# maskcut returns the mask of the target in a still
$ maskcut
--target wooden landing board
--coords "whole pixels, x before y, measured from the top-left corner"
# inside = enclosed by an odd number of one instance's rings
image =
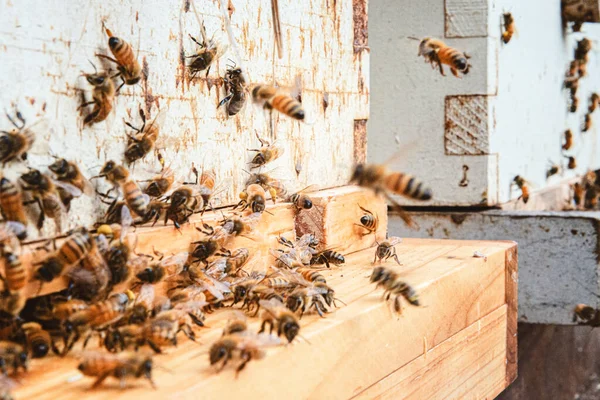
[[[118,391],[118,382],[108,379],[101,389],[91,390],[92,378],[78,378],[77,361],[70,356],[64,359],[53,357],[32,361],[30,373],[18,376],[22,385],[14,392],[17,398],[103,399],[109,396],[115,399],[133,399],[196,398],[200,395],[205,398],[276,398],[284,395],[288,398],[349,398],[355,396],[372,397],[379,394],[400,398],[409,397],[418,398],[418,393],[426,393],[433,398],[462,398],[472,394],[490,398],[505,388],[514,378],[512,363],[506,356],[517,354],[515,337],[506,333],[516,331],[516,309],[507,306],[506,295],[517,296],[514,286],[507,292],[507,282],[515,279],[516,269],[507,274],[506,263],[507,253],[515,250],[513,242],[457,241],[407,239],[396,248],[401,262],[402,277],[419,292],[422,308],[403,304],[404,310],[400,317],[394,314],[368,280],[372,270],[373,248],[348,255],[346,265],[324,272],[329,285],[336,290],[336,296],[348,304],[322,319],[308,314],[301,321],[301,333],[310,343],[299,340],[291,345],[270,349],[265,359],[251,362],[236,380],[231,366],[217,375],[208,365],[207,348],[220,334],[225,319],[214,313],[207,318],[208,328],[196,330],[201,345],[181,338],[179,347],[167,350],[167,354],[155,357],[155,363],[172,371],[154,370],[158,390],[152,390],[146,381],[132,381],[126,391]],[[475,250],[486,254],[486,259],[472,257]]]

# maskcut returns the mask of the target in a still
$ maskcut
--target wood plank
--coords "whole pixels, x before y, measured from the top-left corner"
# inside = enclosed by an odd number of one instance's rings
[[[517,339],[518,299],[518,249],[515,242],[515,246],[506,251],[506,259],[505,263],[506,271],[505,277],[506,281],[506,302],[508,310],[507,312],[506,359],[506,386],[508,386],[517,378],[517,370],[518,350]]]
[[[213,314],[206,321],[210,327],[197,331],[201,344],[184,341],[175,349],[167,349],[168,354],[155,357],[156,364],[172,370],[170,374],[157,369],[154,374],[159,388],[153,392],[146,382],[133,382],[127,391],[116,391],[117,381],[107,381],[105,387],[91,391],[91,379],[77,379],[76,363],[70,356],[64,359],[33,360],[30,374],[18,376],[23,385],[14,393],[19,398],[78,398],[84,394],[91,399],[105,398],[109,393],[114,399],[142,396],[147,399],[162,398],[166,395],[187,398],[201,393],[208,398],[226,395],[230,397],[273,398],[285,393],[291,398],[346,398],[358,394],[394,371],[423,355],[425,351],[424,342],[430,350],[505,305],[505,266],[507,243],[438,241],[407,239],[398,248],[403,278],[419,292],[423,307],[404,306],[402,317],[393,315],[388,304],[381,301],[381,291],[375,292],[368,282],[374,248],[349,255],[347,265],[326,271],[328,282],[336,291],[336,296],[348,304],[322,319],[313,315],[306,315],[302,320],[301,334],[311,343],[300,341],[290,346],[271,349],[265,359],[250,363],[236,380],[230,368],[217,375],[208,366],[206,352],[209,345],[218,337],[224,320]],[[475,249],[487,255],[487,259],[472,257]],[[503,376],[506,370],[503,363],[499,368]],[[503,336],[502,347],[507,345]]]
[[[505,379],[504,371],[496,366],[497,360],[504,361],[506,354],[506,336],[507,306],[503,305],[433,348],[427,349],[424,354],[392,373],[357,395],[354,399],[396,399],[400,398],[405,399],[439,398],[448,399],[461,398],[470,393],[469,383],[473,382],[477,386],[478,397],[482,397],[483,389],[478,385],[480,377],[489,382],[492,387]],[[492,365],[492,371],[495,375],[492,380],[487,374],[486,367]],[[426,386],[420,383],[427,382]]]

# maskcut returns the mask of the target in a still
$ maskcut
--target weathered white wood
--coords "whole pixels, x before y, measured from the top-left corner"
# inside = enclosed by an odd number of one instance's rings
[[[445,22],[446,24],[445,33],[447,37],[464,37],[487,36],[488,3],[487,0],[445,0]]]
[[[345,183],[354,160],[354,119],[368,119],[369,59],[365,36],[361,49],[355,47],[354,24],[366,18],[366,1],[362,1],[362,14],[355,16],[352,2],[279,0],[279,6],[283,44],[283,59],[275,55],[270,0],[231,1],[235,9],[231,17],[232,29],[240,52],[241,61],[230,48],[212,68],[207,82],[202,72],[192,83],[186,78],[184,57],[197,49],[187,34],[200,38],[198,22],[188,1],[129,1],[119,0],[76,2],[26,0],[22,1],[2,0],[0,4],[0,109],[11,111],[16,105],[29,122],[47,118],[54,128],[37,139],[48,143],[52,153],[79,162],[88,177],[97,173],[101,164],[108,159],[122,160],[128,130],[122,120],[141,125],[136,111],[141,107],[154,117],[158,109],[167,111],[167,118],[161,130],[158,147],[179,178],[189,179],[191,164],[207,169],[214,168],[225,190],[220,196],[222,202],[233,203],[247,178],[245,171],[250,155],[245,149],[257,147],[256,134],[277,141],[285,150],[284,155],[265,170],[277,169],[272,176],[288,180],[292,190],[318,182],[323,188]],[[102,28],[103,20],[114,33],[132,44],[147,75],[138,86],[124,86],[114,105],[114,111],[105,122],[84,128],[77,108],[80,103],[80,88],[90,97],[90,87],[81,75],[82,71],[93,72],[90,59],[100,68],[104,66],[93,54],[108,52],[107,37]],[[224,75],[229,58],[244,67],[251,83],[267,82],[290,87],[300,75],[302,102],[306,110],[306,123],[300,123],[277,113],[270,114],[249,102],[239,115],[229,118],[217,105],[225,95],[220,77]],[[196,7],[204,20],[208,34],[228,43],[219,1],[196,1]],[[86,197],[73,201],[70,224],[91,224],[100,214],[101,204]],[[146,179],[161,168],[154,155],[149,155],[135,166],[135,179]],[[31,154],[27,165],[44,170],[53,160],[47,152],[41,155]],[[12,179],[27,168],[24,164],[15,164],[3,170]],[[0,129],[10,129],[9,120],[1,117]],[[295,171],[296,164],[302,167],[298,175]],[[53,232],[48,225],[45,233]]]
[[[567,212],[507,211],[467,212],[440,212],[410,213],[419,225],[419,230],[409,230],[397,216],[390,216],[388,228],[390,235],[410,237],[497,240],[515,240],[519,247],[519,299],[518,310],[519,320],[523,322],[551,324],[572,324],[573,310],[576,304],[583,303],[592,305],[596,307],[600,306],[600,280],[598,276],[600,212]]]
[[[600,90],[599,57],[596,51],[590,52],[587,76],[580,81],[578,113],[567,113],[568,93],[562,89],[565,72],[573,55],[576,41],[585,36],[596,42],[600,39],[600,27],[585,23],[582,33],[563,33],[560,11],[560,0],[505,1],[455,0],[396,1],[384,0],[371,5],[370,43],[373,50],[372,68],[373,80],[372,116],[369,122],[369,160],[381,162],[396,151],[395,137],[411,148],[402,155],[403,163],[397,167],[418,175],[434,189],[433,205],[476,205],[484,198],[488,204],[503,203],[519,195],[517,190],[510,191],[510,183],[516,175],[522,175],[538,189],[600,166],[600,149],[596,146],[599,121],[597,112],[593,115],[594,125],[590,132],[581,134],[581,127],[591,92]],[[487,137],[488,143],[459,150],[456,142],[447,142],[447,135],[457,136],[446,128],[448,119],[454,119],[457,114],[448,114],[448,96],[472,96],[487,98],[487,105],[478,112],[466,111],[470,116],[485,119],[487,123],[475,123],[477,134]],[[447,72],[445,77],[429,67],[417,54],[419,42],[409,37],[423,38],[427,36],[437,37],[454,47],[471,55],[472,70],[460,80]],[[563,131],[570,127],[575,135],[575,146],[568,154],[577,157],[578,168],[546,181],[546,171],[550,162],[567,164],[562,152]],[[503,12],[512,12],[518,32],[507,45],[502,45],[500,39]],[[480,37],[471,37],[479,22],[478,11],[485,9],[487,4],[486,32]],[[463,164],[469,167],[469,186],[459,186],[463,173]],[[448,12],[457,12],[461,17],[451,17],[455,23],[448,24]]]

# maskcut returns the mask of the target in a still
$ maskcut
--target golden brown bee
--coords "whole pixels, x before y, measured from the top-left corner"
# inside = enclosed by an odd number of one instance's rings
[[[266,109],[274,109],[281,113],[297,120],[304,120],[305,116],[305,112],[302,104],[288,93],[279,88],[265,84],[258,84],[253,87],[252,92],[253,102],[260,104]]]
[[[568,163],[567,165],[568,169],[573,169],[577,168],[577,165],[576,158],[572,156],[569,156],[568,159]]]
[[[592,307],[585,304],[578,304],[574,310],[573,318],[573,322],[577,322],[581,325],[586,325],[594,327],[600,327],[600,312]]]
[[[100,172],[99,177],[105,177],[111,184],[119,186],[124,197],[128,208],[140,217],[145,218],[148,211],[150,200],[148,195],[144,194],[136,182],[131,178],[128,170],[121,165],[117,165],[114,161],[109,161],[105,163]]]
[[[581,183],[577,182],[572,185],[573,193],[573,200],[576,206],[578,207],[583,204],[586,190],[585,192],[584,186]]]
[[[211,345],[209,352],[209,361],[212,366],[222,361],[216,372],[220,372],[226,366],[229,360],[236,359],[242,361],[236,368],[236,374],[243,370],[248,362],[254,359],[262,359],[265,355],[264,347],[277,345],[281,344],[279,338],[268,335],[254,335],[246,333],[237,333],[229,335],[225,335]]]
[[[40,324],[35,322],[29,322],[22,325],[22,329],[24,330],[26,336],[27,346],[30,350],[33,358],[41,358],[46,356],[53,345],[52,342],[51,337],[48,331],[44,330]]]
[[[397,257],[395,245],[401,243],[402,239],[397,237],[392,237],[380,243],[377,243],[377,246],[373,263],[374,265],[377,261],[381,261],[385,262],[387,259],[392,258],[399,264],[397,265],[402,265]]]
[[[263,166],[270,162],[274,161],[281,156],[284,152],[283,148],[262,139],[256,135],[261,144],[261,148],[257,149],[251,149],[247,150],[257,152],[250,163],[251,168],[258,168]]]
[[[48,167],[56,176],[58,181],[70,184],[77,188],[81,191],[88,195],[93,195],[94,189],[88,179],[84,177],[79,168],[75,163],[67,161],[62,157]]]
[[[324,250],[313,255],[310,262],[311,265],[324,263],[330,269],[330,264],[339,265],[344,264],[345,260],[344,256],[340,253],[332,250]]]
[[[154,147],[156,141],[163,121],[166,115],[166,112],[159,112],[152,122],[147,125],[144,111],[140,107],[139,114],[143,123],[141,128],[137,128],[128,122],[125,124],[136,131],[136,135],[128,135],[129,140],[125,152],[125,158],[127,163],[131,164],[147,155]]]
[[[512,184],[516,185],[521,191],[521,196],[519,196],[518,200],[522,199],[525,204],[528,202],[530,195],[530,189],[529,184],[524,178],[519,175],[517,175],[513,180]]]
[[[385,289],[384,295],[388,301],[391,295],[395,295],[394,302],[394,310],[399,313],[402,311],[400,299],[403,296],[411,305],[418,306],[420,305],[418,296],[415,290],[405,282],[399,279],[399,275],[394,271],[388,268],[382,266],[374,267],[370,280],[370,281],[377,284],[377,288],[382,287]]]
[[[565,141],[562,147],[563,150],[570,150],[573,145],[573,134],[571,130],[569,129],[564,132]]]
[[[372,213],[370,210],[366,209],[359,205],[358,205],[361,210],[365,213],[360,219],[360,224],[355,223],[354,225],[358,226],[365,229],[367,231],[362,235],[364,236],[368,235],[372,233],[376,233],[378,226],[379,220],[377,215]]]
[[[242,303],[241,309],[246,308],[250,312],[254,306],[256,308],[256,314],[260,307],[259,301],[262,299],[267,300],[274,298],[279,300],[283,300],[281,296],[275,292],[275,290],[265,285],[261,284],[262,279],[251,279],[244,280],[234,285],[231,289],[234,296],[232,306],[241,301]]]
[[[106,72],[97,73],[91,74],[86,74],[85,77],[89,84],[93,86],[92,95],[92,101],[84,103],[79,108],[94,104],[94,107],[90,113],[84,118],[84,125],[91,125],[105,120],[113,109],[113,104],[116,93],[114,84],[110,76]]]
[[[18,222],[26,226],[28,221],[23,204],[23,199],[19,187],[3,176],[0,176],[0,209],[3,219],[7,221],[13,221]]]
[[[590,103],[588,108],[588,112],[591,113],[592,113],[597,109],[600,102],[600,95],[599,95],[596,93],[592,93],[591,97],[590,98]]]
[[[277,197],[282,198],[286,197],[287,192],[282,182],[275,178],[273,178],[267,174],[263,173],[257,173],[251,174],[246,183],[246,187],[252,184],[257,184],[261,186],[265,191],[268,191],[271,196],[272,201],[275,202]]]
[[[220,58],[224,54],[227,49],[227,46],[220,43],[213,38],[208,43],[204,42],[200,43],[197,39],[189,35],[192,41],[200,47],[195,54],[185,57],[191,59],[190,63],[187,65],[190,72],[190,80],[194,78],[199,72],[206,70],[206,76],[208,76],[212,63]]]
[[[582,132],[586,132],[590,130],[592,126],[592,121],[591,114],[586,114],[584,118],[584,123],[582,128]]]
[[[0,162],[4,165],[11,161],[19,159],[23,160],[27,160],[27,153],[30,149],[34,141],[34,132],[30,129],[26,129],[25,126],[26,122],[21,113],[17,111],[16,113],[16,117],[21,123],[19,126],[7,113],[7,116],[10,121],[16,128],[10,131],[0,131]]]
[[[504,29],[502,33],[502,42],[505,44],[509,43],[516,31],[515,23],[514,22],[514,18],[511,13],[504,13],[502,17],[503,17],[503,21]]]
[[[297,210],[307,210],[313,208],[313,202],[311,198],[306,194],[318,190],[318,187],[315,185],[311,185],[289,196],[286,200],[292,203]]]
[[[108,241],[103,236],[97,236],[93,241],[93,245],[78,265],[68,270],[67,275],[69,279],[69,284],[70,294],[82,299],[93,301],[106,298],[107,294],[112,288],[113,274],[106,261],[98,243],[101,241]],[[101,245],[108,247],[108,242]]]
[[[272,333],[275,328],[278,336],[284,335],[290,344],[298,334],[300,329],[299,321],[293,312],[288,309],[280,302],[274,299],[269,300],[260,300],[259,303],[264,310],[262,314],[262,322],[259,334],[265,331],[267,325],[270,325],[270,329],[269,333]]]
[[[240,248],[231,253],[228,252],[210,263],[209,264],[206,269],[206,273],[216,279],[220,280],[228,276],[237,276],[246,262],[248,261],[250,254],[249,250],[246,248]]]
[[[94,388],[99,386],[107,377],[112,376],[120,380],[121,389],[125,387],[127,378],[130,377],[138,378],[143,377],[149,380],[153,388],[156,388],[151,375],[153,366],[151,355],[138,352],[127,352],[119,354],[115,354],[96,352],[86,352],[78,368],[85,376],[98,377],[92,386]]]
[[[146,259],[140,257],[140,260],[146,260],[140,268],[136,271],[136,276],[141,282],[153,284],[157,283],[167,278],[180,274],[183,270],[187,263],[189,253],[185,252],[181,252],[172,256],[162,259],[157,262],[148,263]]]
[[[196,313],[188,312],[188,309],[184,307],[184,304],[178,304],[178,308],[161,311],[155,316],[154,320],[164,320],[178,323],[178,332],[182,331],[190,340],[195,341],[195,334],[191,327],[193,323],[199,326],[204,326],[203,320],[206,318],[199,307]],[[195,318],[191,318],[193,314]],[[191,305],[189,310],[191,312]]]
[[[149,182],[143,192],[151,197],[160,197],[166,194],[170,189],[173,184],[174,180],[174,171],[168,167],[163,169],[159,175],[153,177]]]
[[[251,184],[246,187],[246,189],[239,194],[241,200],[236,206],[236,208],[242,206],[242,211],[249,207],[253,213],[260,213],[264,211],[266,206],[266,193],[262,186],[258,184]]]
[[[4,276],[0,275],[0,279],[4,282],[4,289],[6,293],[15,293],[24,288],[28,280],[28,275],[21,261],[20,255],[7,247],[0,247],[0,255],[4,265]]]
[[[300,319],[304,313],[304,312],[309,311],[314,308],[314,309],[322,318],[327,311],[327,307],[336,306],[337,308],[336,300],[341,302],[341,300],[335,298],[335,291],[323,282],[315,282],[315,283],[306,287],[301,287],[294,290],[286,299],[286,305],[291,311],[296,312],[300,309]]]
[[[248,327],[247,323],[247,319],[246,315],[241,312],[237,310],[233,310],[231,311],[233,318],[229,318],[223,330],[222,336],[225,336],[235,334],[243,333],[247,332]]]
[[[86,301],[78,299],[72,299],[68,300],[64,299],[59,300],[61,301],[56,301],[52,304],[49,315],[47,315],[40,318],[45,319],[56,319],[60,321],[65,321],[72,315],[80,311],[85,310],[90,308],[90,305]]]
[[[466,75],[469,71],[471,66],[467,60],[471,57],[465,53],[448,46],[440,40],[427,37],[420,42],[418,56],[423,56],[427,62],[429,62],[433,67],[438,66],[441,75],[445,76],[443,69],[442,64],[448,65],[453,75],[459,77],[458,71]]]
[[[27,371],[29,360],[27,352],[22,346],[16,343],[7,341],[0,341],[0,369],[4,375],[8,375],[8,368],[12,366],[13,373],[17,373],[19,368],[21,368],[25,371]]]
[[[117,70],[118,70],[123,82],[117,89],[117,93],[124,84],[131,85],[137,84],[140,80],[143,72],[141,67],[134,55],[132,46],[124,40],[114,36],[110,30],[105,27],[105,31],[109,38],[108,42],[111,52],[115,58],[112,58],[102,54],[96,54],[96,56],[109,60],[117,64]]]
[[[316,283],[317,282],[326,283],[325,277],[320,273],[321,269],[302,267],[295,269],[295,272],[299,273],[303,278],[310,282]]]
[[[218,107],[227,104],[226,110],[229,116],[236,115],[243,107],[246,101],[247,93],[246,94],[247,84],[241,68],[237,68],[233,67],[227,69],[227,72],[224,78],[225,89],[227,96],[220,101]]]

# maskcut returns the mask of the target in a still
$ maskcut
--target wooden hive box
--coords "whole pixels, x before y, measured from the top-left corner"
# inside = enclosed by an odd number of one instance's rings
[[[328,284],[336,290],[336,296],[346,304],[323,318],[306,314],[301,321],[301,338],[290,345],[269,349],[265,359],[250,362],[237,378],[231,366],[218,374],[208,365],[207,347],[220,336],[225,319],[218,317],[219,311],[207,318],[207,328],[198,329],[199,343],[182,340],[177,348],[166,349],[166,354],[154,357],[155,364],[171,372],[156,368],[154,374],[158,389],[152,390],[146,381],[130,381],[128,390],[118,391],[118,382],[109,378],[99,389],[89,390],[93,380],[81,376],[76,368],[78,361],[70,355],[63,359],[53,356],[31,362],[31,373],[18,376],[20,386],[15,393],[18,399],[83,398],[180,398],[213,397],[277,398],[283,395],[289,398],[414,398],[456,399],[468,397],[494,398],[516,378],[517,250],[515,242],[469,241],[406,239],[396,247],[402,266],[396,266],[403,279],[418,291],[422,307],[416,307],[403,303],[402,316],[393,313],[389,303],[382,301],[382,292],[369,283],[375,249],[371,243],[346,255],[346,264],[324,271]],[[196,239],[186,229],[182,236],[171,227],[154,228],[153,234],[140,234],[140,245],[143,250],[159,236],[168,250],[182,251],[181,238],[190,241]],[[273,215],[264,214],[263,231],[287,234],[295,227],[287,203],[268,208]],[[356,206],[357,198],[364,201],[371,194],[357,189],[341,188],[337,191],[326,191],[322,197],[336,196],[334,208],[345,207],[349,210]],[[360,237],[350,224],[337,224],[337,237],[350,241]],[[383,206],[383,199],[371,199],[375,207]],[[322,232],[331,229],[326,225],[317,228]],[[475,251],[484,254],[484,258],[474,256]],[[389,259],[386,265],[395,266]],[[250,326],[258,328],[258,321]]]

